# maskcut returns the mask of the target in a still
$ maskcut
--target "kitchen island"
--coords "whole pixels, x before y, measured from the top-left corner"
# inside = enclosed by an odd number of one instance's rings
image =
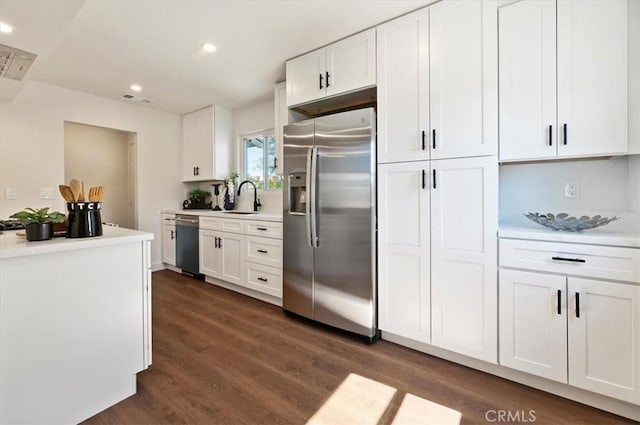
[[[56,238],[48,241],[28,242],[13,231],[0,235],[0,423],[77,423],[136,393],[136,374],[151,365],[151,297],[150,243],[154,234],[106,226],[102,237],[76,239]]]

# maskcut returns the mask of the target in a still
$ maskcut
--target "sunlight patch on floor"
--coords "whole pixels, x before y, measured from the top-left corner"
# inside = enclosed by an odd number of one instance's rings
[[[384,414],[389,408],[397,389],[373,380],[351,373],[346,378],[317,412],[308,420],[307,425],[341,425],[345,424],[370,425],[377,425]],[[405,394],[399,407],[392,420],[391,425],[459,425],[462,417],[460,412],[411,394]]]

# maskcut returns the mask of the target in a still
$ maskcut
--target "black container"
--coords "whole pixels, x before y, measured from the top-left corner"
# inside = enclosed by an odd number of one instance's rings
[[[53,237],[53,222],[48,222],[46,223],[32,223],[25,225],[26,239],[29,241],[39,241],[48,240]]]
[[[76,203],[67,203],[68,213],[68,217],[67,238],[79,238],[101,236],[102,232],[101,208],[102,202],[78,202]]]

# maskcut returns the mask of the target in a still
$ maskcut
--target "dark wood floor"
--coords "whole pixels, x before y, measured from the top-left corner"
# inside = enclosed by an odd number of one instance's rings
[[[488,423],[484,416],[488,410],[535,411],[536,424],[625,424],[634,422],[564,399],[383,341],[370,346],[339,333],[284,316],[279,308],[169,271],[153,273],[153,365],[146,371],[138,374],[138,393],[88,420],[87,424],[304,424],[322,405],[349,373],[354,373],[396,388],[398,392],[379,423],[390,423],[403,395],[410,393],[462,412],[462,424]]]

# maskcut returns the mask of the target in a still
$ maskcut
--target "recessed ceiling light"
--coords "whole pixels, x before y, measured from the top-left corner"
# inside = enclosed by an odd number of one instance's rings
[[[13,27],[3,22],[0,22],[0,33],[12,33],[13,31]]]
[[[130,89],[136,92],[140,92],[142,89],[142,87],[140,85],[136,84],[132,84],[130,87]]]
[[[216,51],[216,46],[210,43],[206,43],[202,45],[202,49],[207,52],[211,53]]]

